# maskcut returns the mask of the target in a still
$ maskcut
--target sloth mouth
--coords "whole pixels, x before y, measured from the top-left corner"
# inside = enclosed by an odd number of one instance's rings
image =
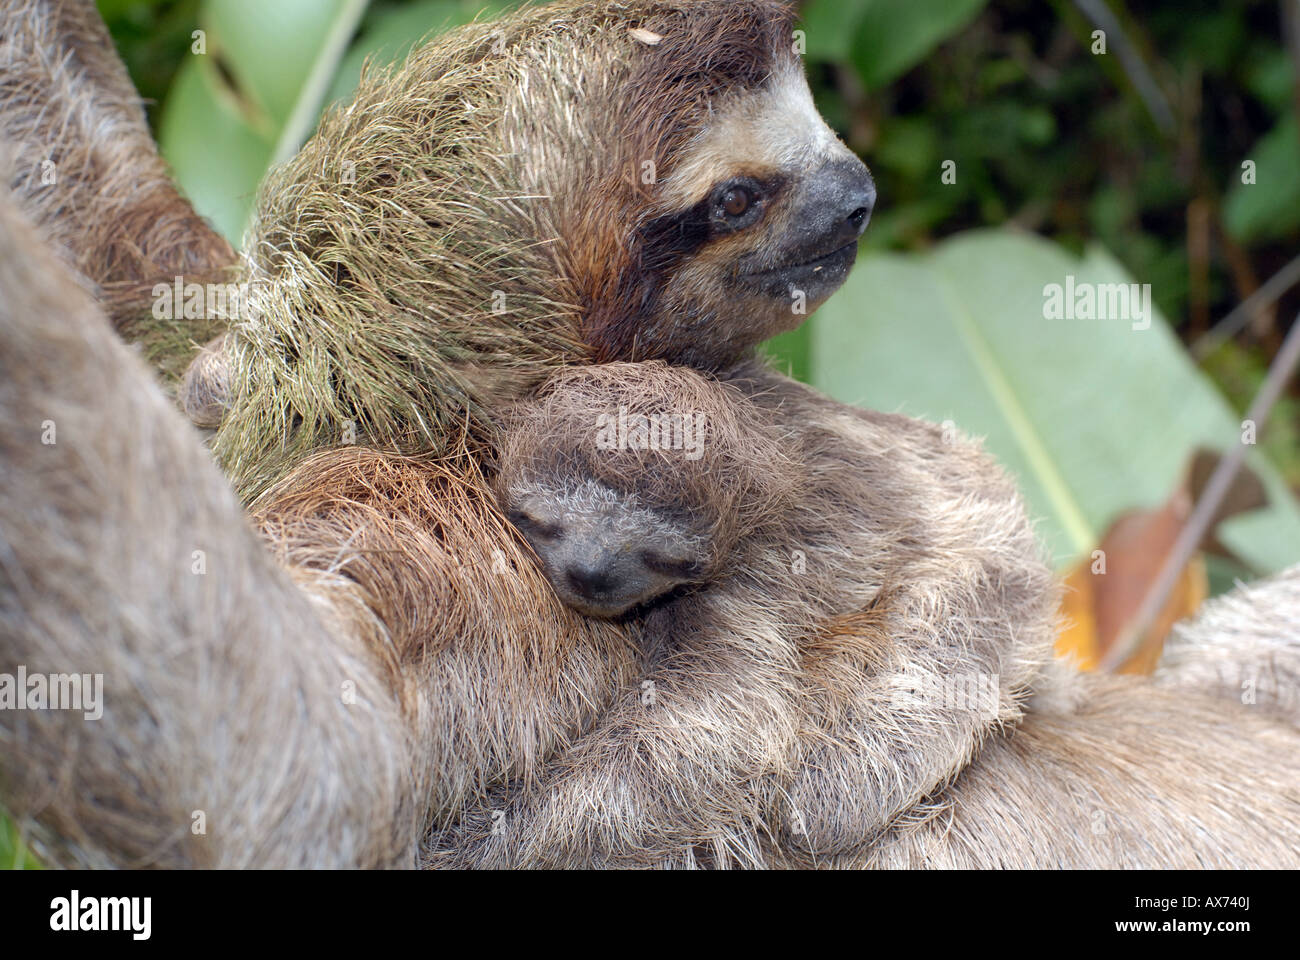
[[[819,301],[827,297],[842,284],[856,259],[858,243],[855,239],[830,251],[810,258],[742,272],[735,277],[739,283],[771,298],[783,300],[789,299],[794,291],[802,292],[811,300]]]
[[[610,592],[587,596],[562,585],[556,585],[552,580],[552,586],[559,598],[568,606],[586,616],[618,622],[626,622],[643,616],[658,607],[669,603],[698,589],[700,583],[693,581],[680,583],[663,593],[648,597],[640,594],[629,595]]]
[[[817,272],[826,266],[836,263],[847,255],[856,256],[857,240],[855,239],[833,250],[802,261],[784,263],[769,267],[742,272],[739,276],[759,278],[789,271],[800,271]]]

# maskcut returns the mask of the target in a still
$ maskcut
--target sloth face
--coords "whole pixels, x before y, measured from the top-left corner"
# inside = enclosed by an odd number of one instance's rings
[[[667,360],[708,368],[725,365],[762,340],[801,324],[846,278],[875,202],[875,186],[866,166],[839,141],[817,113],[800,67],[790,63],[774,73],[762,87],[735,94],[718,104],[701,132],[687,145],[672,175],[662,185],[659,207],[668,209],[640,228],[644,262],[659,279],[643,344]]]
[[[585,615],[613,619],[699,579],[707,564],[707,539],[687,522],[641,506],[632,498],[592,480],[570,485],[535,483],[512,485],[502,500],[506,516],[532,547],[551,586],[565,604]]]

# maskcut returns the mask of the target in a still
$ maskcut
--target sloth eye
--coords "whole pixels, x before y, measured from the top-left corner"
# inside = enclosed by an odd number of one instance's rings
[[[733,231],[747,227],[756,222],[761,213],[764,196],[759,183],[749,178],[741,178],[732,180],[719,185],[712,195],[714,225],[724,231]]]
[[[745,187],[737,186],[726,191],[723,196],[722,201],[723,208],[727,214],[733,217],[738,217],[742,215],[748,210],[752,200],[750,193]]]
[[[559,538],[563,532],[562,528],[558,525],[544,521],[522,510],[514,509],[507,512],[507,520],[521,532],[542,539],[551,540]]]
[[[667,576],[676,577],[686,580],[694,579],[700,572],[700,564],[695,559],[672,556],[668,556],[652,551],[646,551],[641,553],[641,562],[647,569]]]

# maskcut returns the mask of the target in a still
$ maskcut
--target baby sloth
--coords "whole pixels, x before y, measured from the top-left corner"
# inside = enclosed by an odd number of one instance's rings
[[[505,515],[530,544],[558,598],[585,615],[619,619],[645,610],[646,605],[663,597],[689,595],[692,587],[712,580],[743,534],[779,515],[794,487],[795,465],[787,461],[772,427],[737,392],[685,369],[655,363],[610,365],[556,376],[539,402],[521,406],[504,440],[496,486]]]
[[[607,363],[562,371],[504,423],[494,484],[502,509],[532,547],[559,598],[587,615],[623,619],[639,641],[642,680],[620,692],[594,728],[549,765],[541,782],[509,785],[487,799],[493,818],[471,816],[443,842],[469,866],[550,866],[565,863],[754,865],[773,862],[773,848],[811,863],[861,844],[960,770],[985,734],[1020,717],[1020,704],[1049,653],[1054,630],[1055,589],[1012,482],[977,447],[924,423],[834,404],[754,363],[721,382],[693,370],[654,363]]]

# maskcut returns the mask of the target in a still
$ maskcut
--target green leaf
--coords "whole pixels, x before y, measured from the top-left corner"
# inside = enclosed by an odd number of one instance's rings
[[[240,242],[260,181],[268,167],[273,147],[270,137],[253,129],[213,67],[210,59],[195,57],[185,63],[178,72],[159,125],[160,150],[173,169],[175,177],[197,211],[204,216],[235,246]]]
[[[13,821],[0,810],[0,869],[40,869],[40,864],[28,849]]]
[[[806,39],[806,55],[809,60],[843,62],[849,59],[855,27],[866,9],[874,5],[874,0],[808,0],[800,9],[800,28],[804,30]]]
[[[1062,566],[1093,548],[1110,522],[1126,508],[1161,505],[1174,489],[1193,450],[1200,445],[1223,450],[1240,441],[1240,420],[1206,377],[1197,370],[1154,306],[1149,329],[1136,330],[1130,320],[1045,320],[1045,285],[1067,283],[1129,283],[1133,281],[1110,255],[1096,247],[1080,260],[1045,239],[990,229],[962,234],[921,255],[873,254],[860,263],[845,285],[811,320],[812,383],[839,400],[939,421],[951,420],[964,432],[985,438],[987,449],[1017,476],[1042,537]],[[1259,571],[1273,571],[1300,560],[1300,510],[1277,473],[1265,459],[1253,452],[1249,461],[1270,490],[1271,507],[1230,520],[1219,530],[1223,542]]]
[[[160,122],[159,146],[197,210],[209,218],[232,243],[240,242],[259,184],[268,167],[291,156],[315,127],[327,91],[367,0],[206,0],[199,13],[205,51],[191,53],[179,70]]]
[[[1300,228],[1300,135],[1294,115],[1288,115],[1257,142],[1249,157],[1255,164],[1255,182],[1251,184],[1241,183],[1239,172],[1228,193],[1224,211],[1225,221],[1230,231],[1242,242],[1282,238]]]
[[[853,38],[851,58],[868,89],[885,85],[919,62],[938,45],[968,24],[984,7],[988,0],[871,0],[860,13]]]
[[[1246,72],[1245,87],[1279,116],[1289,110],[1294,87],[1293,82],[1293,67],[1289,56],[1284,49],[1261,43],[1260,48],[1253,51],[1254,57],[1243,66]]]
[[[257,0],[206,0],[201,13],[203,25],[209,30],[209,55],[221,56],[239,88],[266,112],[277,128],[282,128],[293,114],[303,96],[307,83],[323,60],[331,78],[366,5],[365,0]],[[341,42],[334,34],[343,33]]]

